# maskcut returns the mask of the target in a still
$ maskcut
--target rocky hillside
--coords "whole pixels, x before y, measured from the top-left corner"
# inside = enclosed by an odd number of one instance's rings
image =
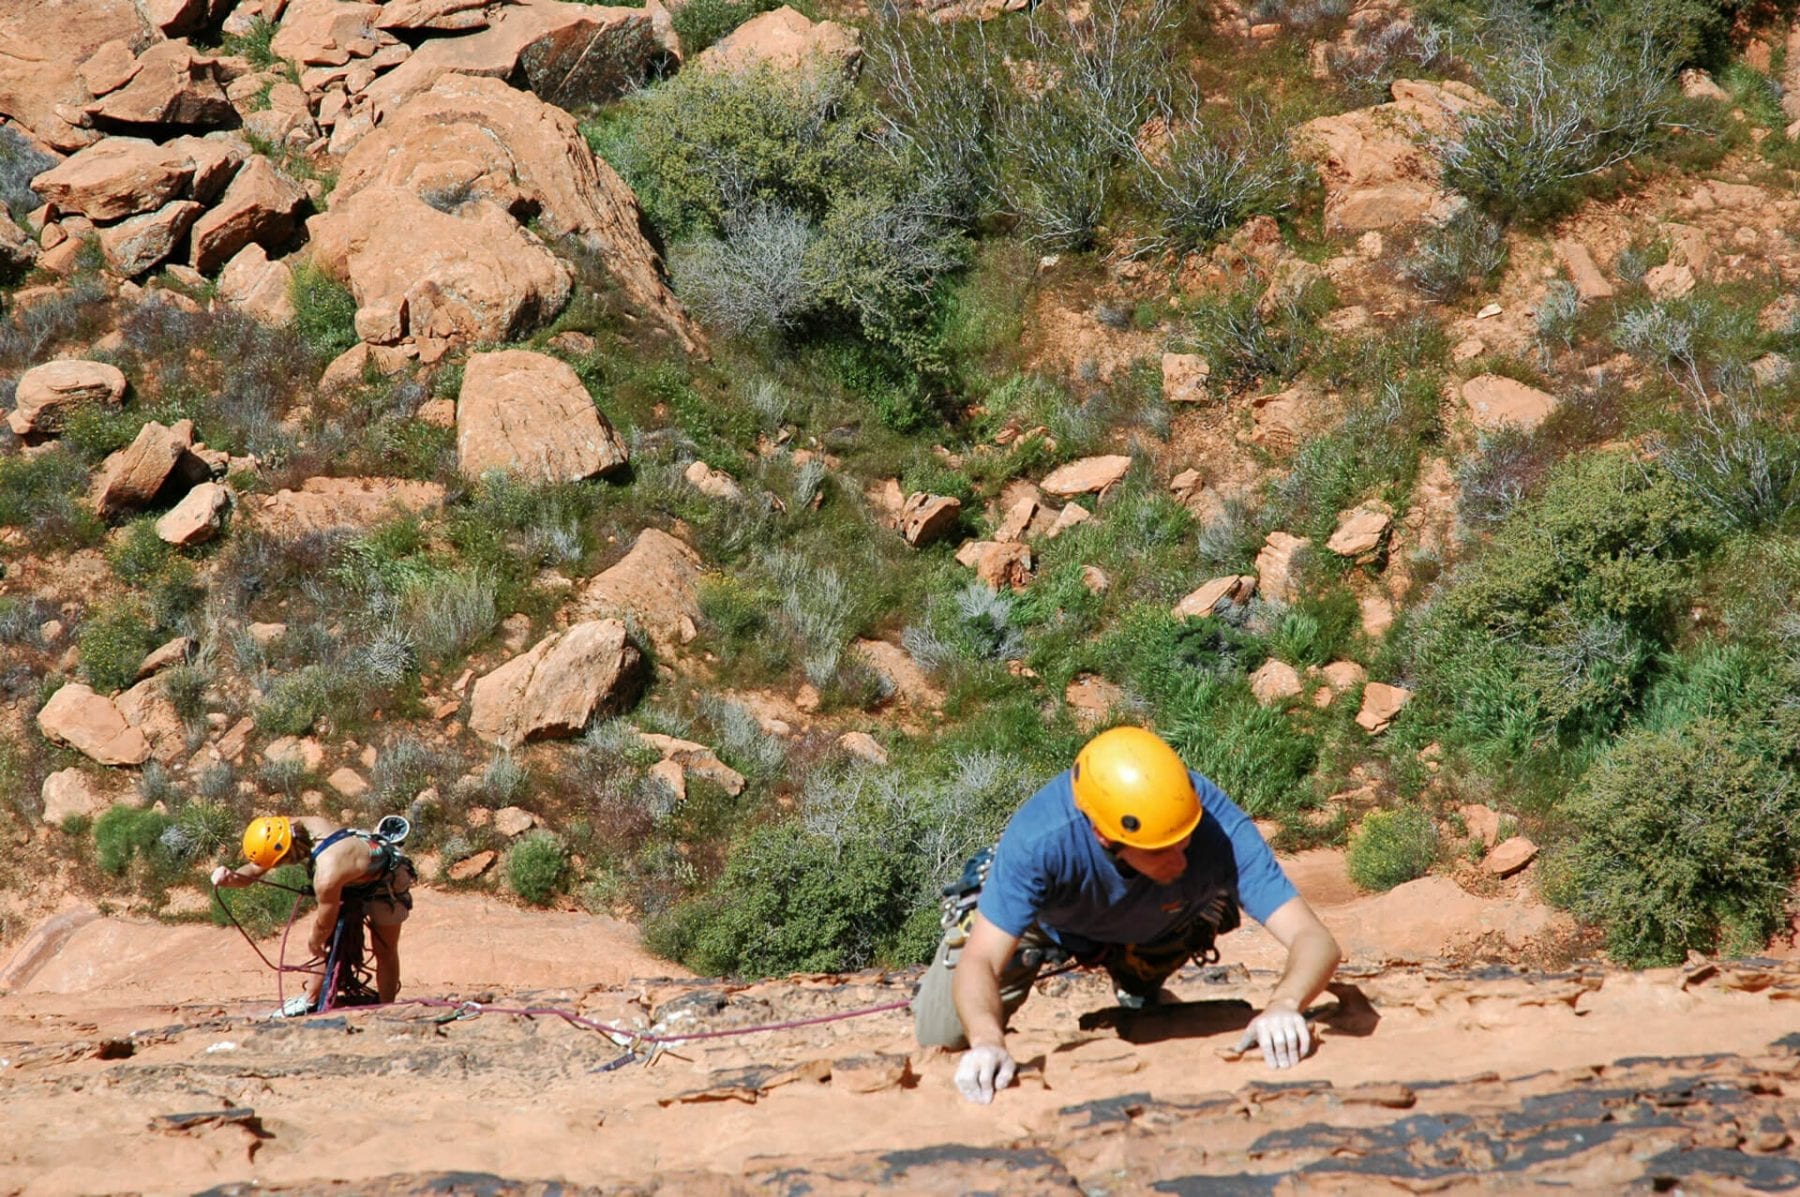
[[[931,952],[938,888],[1098,726],[1149,723],[1258,819],[1293,861],[1342,850],[1341,894],[1430,911],[1440,924],[1413,947],[1361,940],[1357,958],[1673,968],[1699,958],[1791,957],[1800,928],[1799,432],[1800,33],[1761,7],[1703,0],[1610,0],[1585,6],[1324,0],[885,3],[647,0],[642,7],[531,0],[65,0],[0,6],[0,953],[70,909],[199,924],[212,911],[204,880],[254,814],[308,811],[360,825],[404,811],[432,902],[500,902],[628,923],[668,969],[741,978],[908,967]],[[1034,1130],[1004,1136],[1026,1189],[1089,1173]],[[1293,1140],[1291,1166],[1399,1149]],[[250,890],[239,913],[260,934],[287,909]],[[1387,1067],[1341,1084],[1468,1077]],[[846,1185],[887,1167],[844,1147]],[[1673,1066],[1626,1079],[1641,1088],[1699,1074]],[[187,1029],[169,1032],[172,1058],[204,1050]],[[526,1181],[558,1171],[469,1164]],[[505,983],[567,988],[584,972]],[[71,1094],[95,1066],[61,1062]],[[1177,1084],[1154,1101],[1211,1102]]]

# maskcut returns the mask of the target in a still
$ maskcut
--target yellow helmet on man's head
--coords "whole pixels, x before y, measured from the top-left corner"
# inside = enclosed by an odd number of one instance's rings
[[[293,845],[293,833],[291,821],[284,816],[259,817],[250,823],[245,832],[242,845],[246,860],[267,870],[279,863]]]
[[[1186,766],[1168,743],[1145,729],[1127,726],[1109,729],[1090,740],[1078,755],[1071,775],[1075,803],[1107,841],[1152,851],[1171,847],[1189,836],[1202,820],[1202,806]]]

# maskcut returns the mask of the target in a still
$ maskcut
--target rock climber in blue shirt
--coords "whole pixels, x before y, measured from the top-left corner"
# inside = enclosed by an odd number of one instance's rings
[[[1215,958],[1214,938],[1238,926],[1240,910],[1263,924],[1288,951],[1287,964],[1265,1007],[1246,1028],[1239,1050],[1259,1046],[1270,1067],[1288,1068],[1305,1056],[1312,1044],[1302,1009],[1322,992],[1341,959],[1338,944],[1283,873],[1253,822],[1209,780],[1190,771],[1164,740],[1141,728],[1119,727],[1099,734],[1082,749],[1072,769],[1049,782],[1014,814],[994,851],[971,860],[938,952],[912,1004],[919,1043],[967,1049],[955,1075],[958,1088],[969,1100],[985,1103],[1011,1082],[1016,1067],[1005,1046],[1005,1020],[1025,1001],[1048,952],[1107,967],[1120,1005],[1136,1009],[1158,1000],[1163,982],[1192,957]]]

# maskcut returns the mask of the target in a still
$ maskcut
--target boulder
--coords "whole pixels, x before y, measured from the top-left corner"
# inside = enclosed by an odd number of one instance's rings
[[[45,778],[41,790],[43,809],[42,820],[45,826],[59,827],[72,818],[80,817],[91,819],[106,811],[113,803],[113,799],[87,774],[78,768],[70,767],[50,774]]]
[[[1051,472],[1040,484],[1044,492],[1061,497],[1103,492],[1123,479],[1132,464],[1132,458],[1126,455],[1106,455],[1081,459],[1061,466]]]
[[[1300,595],[1297,566],[1301,557],[1311,546],[1311,540],[1275,530],[1265,538],[1265,544],[1257,554],[1255,565],[1259,588],[1266,597],[1284,603],[1296,602]]]
[[[289,735],[279,737],[264,747],[263,754],[264,760],[271,763],[290,762],[308,774],[316,774],[322,767],[326,756],[324,746],[312,736],[298,737]]]
[[[1041,506],[1035,498],[1024,496],[1011,505],[994,533],[994,540],[1004,543],[1016,542],[1025,539],[1040,513]]]
[[[479,877],[490,869],[499,857],[495,850],[482,850],[452,864],[446,871],[446,875],[451,881],[464,882],[471,881]]]
[[[417,514],[441,506],[446,493],[439,483],[383,478],[339,478],[317,477],[304,481],[298,490],[283,490],[263,500],[254,517],[257,525],[286,540],[341,528],[368,529],[398,513]]]
[[[497,832],[511,840],[532,830],[540,824],[536,815],[515,805],[502,808],[493,814],[492,825]]]
[[[579,735],[596,716],[622,711],[634,700],[642,680],[642,656],[628,640],[624,623],[614,618],[580,622],[539,642],[535,647],[477,680],[471,693],[469,728],[481,738],[509,749],[531,740]]]
[[[660,654],[670,655],[693,638],[699,613],[697,590],[700,575],[698,555],[684,543],[656,528],[643,529],[625,558],[592,579],[581,592],[579,609],[589,617],[613,615],[632,619],[644,631]]]
[[[91,94],[98,97],[123,87],[137,73],[138,63],[129,43],[123,40],[112,40],[97,48],[94,53],[82,62],[77,73]]]
[[[203,204],[190,200],[176,200],[153,212],[138,215],[99,230],[100,243],[110,271],[124,278],[133,278],[146,272],[166,260],[204,211]]]
[[[485,10],[490,0],[391,0],[381,10],[376,20],[376,27],[383,30],[458,32],[487,27],[488,19]]]
[[[1503,878],[1518,872],[1530,865],[1538,853],[1538,847],[1527,837],[1516,835],[1495,846],[1482,861],[1483,870],[1493,876]]]
[[[20,124],[42,142],[60,151],[75,150],[98,139],[82,111],[91,94],[80,73],[82,65],[110,42],[139,44],[153,35],[133,0],[58,0],[54,3],[16,2],[0,6],[0,112]]]
[[[282,175],[267,158],[257,154],[241,167],[217,204],[196,222],[193,229],[191,264],[207,275],[226,264],[237,252],[253,242],[267,249],[278,249],[293,237],[299,212],[308,199],[299,183]]]
[[[546,481],[575,481],[615,473],[627,464],[627,450],[621,438],[600,413],[572,366],[556,358],[523,349],[472,354],[467,362],[456,407],[457,450],[459,471],[473,478],[493,469]]]
[[[192,421],[181,420],[171,427],[155,421],[146,422],[130,446],[111,454],[101,466],[91,492],[96,513],[103,518],[110,518],[125,511],[144,507],[152,502],[192,447]]]
[[[345,0],[291,0],[280,20],[280,26],[271,40],[270,49],[274,57],[292,60],[302,66],[342,66],[355,58],[367,58],[384,46],[399,44],[397,37],[378,28],[377,23],[384,11],[382,4],[349,2]]]
[[[950,535],[960,522],[961,504],[955,497],[915,493],[907,497],[898,515],[897,528],[903,538],[914,547],[922,547]]]
[[[1356,718],[1357,724],[1371,734],[1376,734],[1386,729],[1411,697],[1411,692],[1403,688],[1377,682],[1370,682],[1364,688],[1362,706]]]
[[[184,40],[157,41],[138,56],[136,70],[128,84],[100,99],[91,110],[95,118],[116,124],[158,126],[221,126],[235,122],[236,114],[224,91],[224,79],[214,58],[196,55]]]
[[[1311,393],[1306,387],[1294,387],[1280,392],[1257,396],[1250,401],[1253,421],[1249,437],[1250,443],[1279,452],[1290,452],[1298,447],[1307,429]]]
[[[1566,238],[1554,241],[1555,258],[1567,271],[1581,301],[1588,302],[1613,297],[1614,289],[1602,273],[1584,244],[1574,239]]]
[[[1295,667],[1271,657],[1248,678],[1254,698],[1263,706],[1273,706],[1298,696],[1304,688],[1299,674]]]
[[[978,580],[993,590],[1009,589],[1016,590],[1022,589],[1031,581],[1032,555],[1029,547],[1021,542],[1005,543],[993,541],[969,541],[960,547],[956,555],[958,562],[974,570]]]
[[[1384,594],[1371,593],[1359,598],[1359,617],[1361,629],[1364,635],[1374,639],[1381,639],[1391,627],[1395,619],[1395,611],[1392,603]]]
[[[1646,272],[1644,282],[1651,295],[1658,299],[1666,300],[1682,298],[1691,293],[1699,281],[1694,268],[1685,263],[1667,262]]]
[[[765,64],[777,70],[795,70],[813,63],[826,64],[848,72],[861,55],[858,29],[828,20],[814,22],[786,5],[752,18],[693,58],[692,68],[707,70],[746,71]]]
[[[1161,362],[1164,401],[1172,403],[1204,403],[1209,397],[1210,362],[1203,356],[1198,354],[1163,353]]]
[[[185,726],[160,681],[152,677],[137,681],[133,686],[119,694],[114,700],[117,709],[128,725],[142,734],[149,743],[151,757],[162,764],[172,766],[183,760],[188,754]]]
[[[194,486],[176,506],[157,520],[155,527],[158,537],[168,543],[183,547],[206,542],[217,534],[231,503],[231,492],[224,486],[214,482],[204,482]]]
[[[133,137],[108,137],[85,148],[31,180],[31,187],[56,213],[78,213],[96,222],[108,222],[156,210],[181,195],[193,176],[194,168],[184,155],[170,152],[150,140]]]
[[[740,795],[748,782],[742,775],[719,760],[713,750],[700,743],[657,733],[640,732],[639,739],[660,753],[664,762],[677,764],[683,772],[683,783],[680,792],[685,794],[685,781],[688,776],[698,777],[719,786],[732,796]]]
[[[279,327],[289,323],[295,315],[291,297],[293,274],[286,261],[271,260],[262,246],[253,242],[240,249],[226,264],[217,280],[217,293],[221,301],[264,324]]]
[[[1256,575],[1227,575],[1211,579],[1185,597],[1170,610],[1175,618],[1205,617],[1214,614],[1222,603],[1240,605],[1247,602],[1257,589]]]
[[[1493,430],[1509,423],[1529,432],[1538,427],[1556,406],[1556,399],[1547,393],[1510,378],[1485,373],[1468,380],[1462,385],[1462,396],[1468,408],[1472,423],[1484,430]]]
[[[1351,509],[1340,512],[1338,526],[1326,543],[1327,549],[1340,556],[1350,558],[1360,563],[1367,563],[1377,558],[1386,541],[1393,522],[1393,509],[1381,500],[1371,500]]]
[[[147,654],[138,667],[134,680],[140,681],[153,676],[165,669],[185,662],[193,656],[198,646],[194,637],[184,635],[175,637]]]
[[[1054,520],[1044,534],[1046,539],[1054,539],[1070,528],[1089,521],[1092,517],[1088,511],[1078,504],[1072,502],[1065,505],[1057,514]]]
[[[139,765],[150,757],[150,744],[143,733],[129,724],[112,699],[98,694],[85,684],[72,682],[60,687],[38,713],[37,724],[43,735],[52,742],[70,747],[103,765]]]
[[[837,747],[849,755],[873,765],[884,766],[889,763],[888,753],[868,732],[852,731],[840,735],[836,741]]]
[[[742,502],[745,497],[743,490],[729,474],[709,467],[705,462],[696,460],[688,466],[683,475],[684,479],[704,496],[727,502]]]
[[[125,375],[116,367],[104,362],[72,359],[45,363],[26,371],[17,381],[14,410],[8,414],[8,424],[14,434],[20,436],[53,435],[60,430],[64,415],[70,410],[84,404],[94,403],[115,407],[121,405],[126,387]]]
[[[702,344],[697,330],[668,287],[659,254],[644,235],[641,210],[630,189],[610,166],[595,157],[569,114],[494,79],[450,75],[405,104],[386,113],[381,125],[346,156],[333,200],[334,209],[367,189],[397,189],[421,196],[486,198],[508,211],[531,209],[540,228],[551,238],[574,237],[597,255],[634,310],[661,326],[690,351]]]
[[[325,778],[326,783],[342,797],[354,800],[368,793],[371,787],[365,778],[353,769],[345,766],[335,770]]]
[[[1499,840],[1499,830],[1501,818],[1500,814],[1484,804],[1465,804],[1457,806],[1457,812],[1467,827],[1470,835],[1480,841],[1483,846],[1491,849]]]

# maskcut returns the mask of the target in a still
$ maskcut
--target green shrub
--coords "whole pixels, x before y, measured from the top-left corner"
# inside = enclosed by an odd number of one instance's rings
[[[131,686],[145,656],[157,646],[157,633],[138,603],[124,600],[98,609],[82,623],[78,638],[81,676],[97,691],[108,694]]]
[[[318,719],[330,709],[336,692],[349,681],[327,665],[308,665],[297,671],[277,677],[255,709],[254,718],[259,729],[272,734],[301,736],[309,733]]]
[[[1133,181],[1140,201],[1160,222],[1160,243],[1180,253],[1201,247],[1255,215],[1271,215],[1288,210],[1304,192],[1312,173],[1290,155],[1286,134],[1265,107],[1241,103],[1231,121],[1207,121],[1200,98],[1194,97],[1182,113],[1166,107],[1161,115],[1168,133],[1165,144],[1151,148],[1135,137],[1130,143],[1138,161]]]
[[[1415,806],[1396,810],[1374,811],[1365,816],[1350,842],[1347,858],[1348,873],[1354,883],[1367,890],[1381,892],[1424,875],[1435,861],[1440,847],[1437,826],[1428,812]]]
[[[1273,816],[1310,805],[1313,797],[1308,782],[1318,758],[1317,740],[1281,711],[1261,706],[1244,683],[1208,679],[1190,683],[1158,713],[1158,729],[1190,766],[1215,782],[1242,808],[1256,817]]]
[[[92,481],[86,464],[77,456],[61,445],[28,457],[16,454],[0,457],[0,527],[20,527],[26,529],[31,543],[38,549],[83,547],[97,542],[104,534],[104,526],[82,502]]]
[[[508,882],[515,894],[532,905],[546,905],[562,889],[568,870],[567,850],[561,839],[549,832],[534,832],[514,844],[506,854],[506,870]]]
[[[295,313],[293,329],[315,355],[321,358],[332,358],[353,347],[359,340],[354,324],[356,301],[348,288],[333,279],[317,266],[308,261],[294,271],[290,294]]]
[[[154,518],[144,517],[129,524],[124,537],[107,550],[107,557],[115,575],[128,586],[143,586],[157,578],[167,566],[174,552],[173,547],[156,535]]]
[[[182,662],[167,668],[159,674],[160,688],[180,718],[191,724],[196,723],[206,715],[206,692],[210,684],[210,677],[204,669],[193,664]]]
[[[1491,217],[1473,208],[1463,208],[1449,220],[1426,231],[1401,262],[1400,273],[1426,295],[1441,302],[1449,302],[1492,285],[1506,264],[1508,253],[1503,227]]]
[[[1191,329],[1187,347],[1208,358],[1212,380],[1241,391],[1259,383],[1273,388],[1294,377],[1311,359],[1323,339],[1317,320],[1330,308],[1330,286],[1318,281],[1268,297],[1266,281],[1252,276],[1243,286],[1222,296],[1207,296],[1196,303],[1190,316]]]
[[[1790,772],[1767,757],[1752,736],[1708,718],[1682,728],[1627,735],[1596,765],[1570,812],[1583,831],[1572,861],[1573,908],[1580,917],[1605,926],[1609,952],[1623,963],[1637,966],[1678,963],[1689,950],[1754,955],[1780,923],[1797,861],[1792,829],[1800,811],[1800,793]]]
[[[266,875],[267,884],[254,884],[249,887],[218,891],[211,907],[211,919],[215,925],[226,926],[229,921],[221,903],[253,939],[265,939],[301,917],[313,906],[313,898],[288,892],[308,886],[309,880],[302,865],[282,865]]]
[[[93,826],[97,861],[102,870],[115,877],[122,877],[135,859],[143,861],[154,874],[170,868],[172,861],[160,840],[171,821],[166,815],[151,809],[141,809],[124,805],[116,805],[99,816]]]

